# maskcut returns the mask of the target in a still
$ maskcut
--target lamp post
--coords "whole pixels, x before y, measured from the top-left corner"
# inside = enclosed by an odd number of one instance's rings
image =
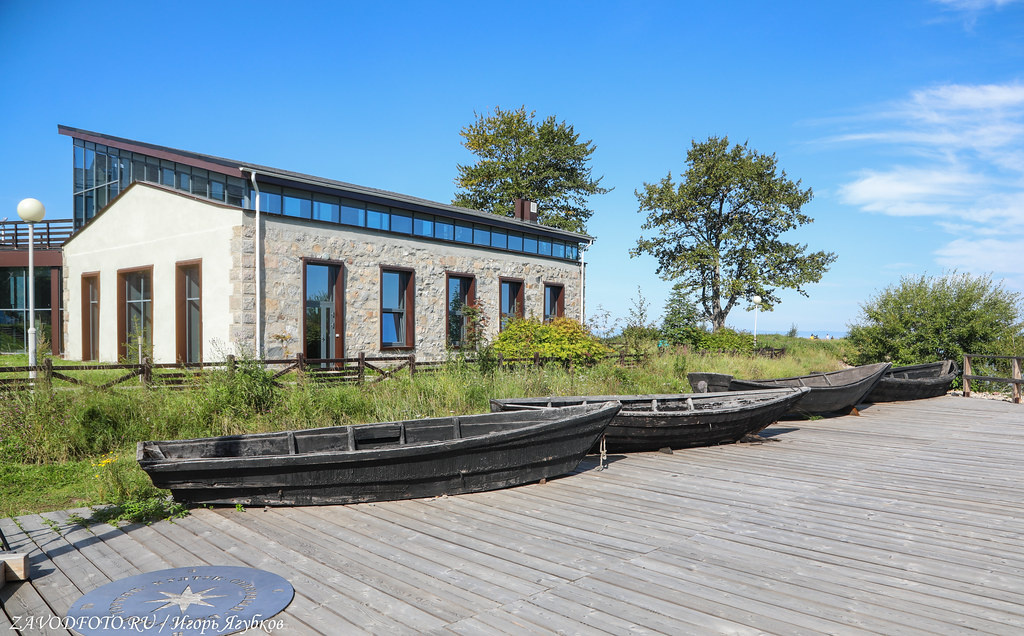
[[[759,295],[754,295],[751,299],[751,301],[755,306],[754,330],[753,335],[754,340],[754,344],[755,350],[757,343],[757,324],[758,310],[762,300]]]
[[[17,210],[19,217],[28,224],[29,230],[28,240],[29,248],[28,275],[27,285],[29,310],[28,349],[28,359],[30,368],[29,375],[30,380],[34,380],[36,376],[36,343],[34,281],[34,224],[42,221],[45,215],[45,208],[39,200],[32,198],[27,198],[18,203]]]

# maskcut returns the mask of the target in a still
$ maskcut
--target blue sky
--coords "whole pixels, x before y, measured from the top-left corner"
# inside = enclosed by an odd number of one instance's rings
[[[816,197],[804,210],[816,221],[786,235],[792,240],[838,253],[838,261],[808,293],[782,292],[783,303],[758,317],[758,331],[841,333],[859,315],[859,305],[903,276],[957,271],[992,275],[1009,289],[1024,292],[1024,3],[1017,0],[929,0],[834,2],[475,2],[307,3],[256,2],[96,3],[1,0],[0,5],[0,148],[0,217],[16,218],[16,202],[31,195],[45,202],[49,219],[71,217],[71,141],[55,132],[58,124],[287,169],[446,202],[452,199],[457,164],[473,161],[458,133],[478,113],[524,105],[541,116],[555,115],[597,146],[592,169],[613,192],[593,198],[589,232],[598,239],[588,254],[588,314],[599,307],[621,319],[641,289],[655,319],[660,315],[671,284],[656,277],[653,259],[628,257],[644,222],[633,191],[671,172],[677,180],[692,140],[721,134],[777,157],[786,174],[813,188]],[[727,322],[740,329],[753,329],[753,313],[735,309]]]

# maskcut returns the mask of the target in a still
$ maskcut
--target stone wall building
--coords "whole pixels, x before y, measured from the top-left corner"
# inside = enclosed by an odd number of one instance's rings
[[[477,307],[484,318],[486,339],[495,338],[506,319],[516,316],[583,318],[583,251],[592,238],[537,224],[535,205],[517,201],[515,219],[315,177],[62,127],[75,145],[75,221],[78,231],[64,246],[63,290],[65,355],[72,359],[114,361],[150,351],[157,362],[219,360],[229,353],[254,353],[269,358],[292,357],[299,353],[313,359],[414,352],[422,359],[438,359],[463,344],[467,326],[463,306]]]

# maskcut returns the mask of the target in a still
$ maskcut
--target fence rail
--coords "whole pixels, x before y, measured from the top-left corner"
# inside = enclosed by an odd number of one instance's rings
[[[52,359],[47,358],[35,366],[14,366],[0,367],[0,391],[32,388],[38,382],[50,384],[56,380],[79,386],[85,386],[103,390],[138,379],[139,385],[183,388],[195,382],[205,371],[216,369],[232,374],[236,372],[239,362],[234,356],[228,356],[226,360],[219,362],[189,363],[154,363],[145,358],[141,364],[87,364],[54,366]],[[360,352],[356,357],[342,358],[309,359],[300,354],[293,358],[256,360],[264,370],[272,371],[271,379],[278,387],[283,386],[283,378],[291,372],[308,381],[325,384],[340,383],[353,383],[362,384],[380,382],[407,368],[411,375],[438,370],[452,361],[448,360],[421,361],[413,354],[405,356],[370,356]],[[521,367],[539,367],[551,364],[561,364],[571,369],[574,365],[555,358],[545,358],[537,354],[529,358],[505,358],[500,355],[495,358],[495,366],[502,368]],[[614,360],[624,366],[637,364],[644,358],[643,354],[630,354],[622,352],[609,355],[602,359]],[[94,376],[106,375],[100,382],[90,382],[81,376]],[[123,371],[114,378],[108,378],[111,371]],[[25,377],[3,377],[23,373]],[[465,359],[466,363],[477,363],[472,359]]]
[[[60,249],[74,232],[73,219],[58,219],[35,223],[33,229],[33,249],[48,250]],[[22,221],[11,221],[5,220],[0,222],[0,250],[27,250],[29,246],[29,229],[28,224]]]
[[[1013,403],[1021,403],[1021,386],[1024,382],[1021,371],[1021,364],[1024,357],[975,354],[965,354],[962,377],[963,381],[963,393],[966,398],[971,396],[970,381],[979,381],[1003,383],[1007,383],[1011,385]],[[1004,377],[972,374],[971,361],[975,359],[996,360],[1011,360],[1011,377]]]

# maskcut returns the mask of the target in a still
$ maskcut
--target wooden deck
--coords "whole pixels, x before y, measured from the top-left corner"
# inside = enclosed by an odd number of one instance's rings
[[[0,633],[9,633],[13,617],[61,616],[79,596],[114,579],[158,569],[206,564],[250,566],[281,574],[295,586],[296,598],[281,615],[285,634],[411,633],[504,634],[549,633],[607,633],[944,634],[951,633],[1022,634],[1024,623],[1024,406],[987,400],[946,397],[923,401],[865,406],[862,415],[778,423],[766,431],[772,442],[613,457],[604,472],[589,458],[576,474],[541,484],[481,494],[413,501],[314,508],[197,510],[185,519],[146,526],[70,526],[63,512],[0,520],[14,550],[30,551],[32,580],[0,588]]]

